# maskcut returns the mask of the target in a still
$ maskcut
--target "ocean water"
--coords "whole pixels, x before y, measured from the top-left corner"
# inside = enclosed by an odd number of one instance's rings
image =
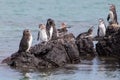
[[[68,26],[69,26],[73,27],[69,29],[69,32],[72,32],[76,36],[81,33],[88,30],[93,24],[94,28],[94,37],[96,34],[97,30],[98,20],[99,18],[103,18],[107,25],[107,23],[106,19],[109,11],[109,5],[107,5],[112,3],[116,5],[117,12],[118,16],[118,23],[120,20],[120,1],[118,0],[68,0],[0,0],[0,62],[5,58],[9,56],[18,50],[19,43],[22,36],[22,33],[24,29],[30,29],[32,33],[33,37],[33,45],[37,44],[37,36],[38,26],[41,22],[42,23],[46,24],[47,19],[50,18],[54,19],[56,24],[56,26],[58,29],[62,21],[68,24]],[[86,61],[80,64],[67,66],[66,68],[60,69],[31,72],[28,73],[32,76],[28,79],[24,77],[23,72],[13,69],[8,66],[4,64],[0,64],[0,80],[119,80],[120,78],[120,68],[117,61],[114,59],[106,59],[97,57],[90,61]]]

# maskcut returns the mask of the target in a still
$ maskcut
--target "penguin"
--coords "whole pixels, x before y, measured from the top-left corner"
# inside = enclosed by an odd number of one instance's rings
[[[38,38],[37,39],[38,41],[40,37],[41,42],[47,42],[48,40],[47,34],[46,31],[46,26],[44,24],[40,24],[39,27]]]
[[[33,41],[32,35],[29,29],[25,29],[23,32],[23,35],[19,45],[19,49],[18,52],[29,52],[30,48],[32,44],[32,39]]]
[[[92,39],[93,35],[93,27],[94,29],[93,25],[92,28],[91,26],[85,34],[85,38],[91,37]]]
[[[53,40],[57,39],[58,33],[57,34],[57,29],[56,29],[54,20],[53,20],[49,18],[47,21],[46,26],[46,30],[48,38],[48,40]]]
[[[93,26],[89,28],[87,32],[84,32],[80,34],[76,37],[76,40],[79,40],[81,38],[92,38],[93,36],[93,29],[94,27]]]
[[[107,20],[109,23],[110,24],[118,24],[117,17],[116,8],[114,4],[111,4],[110,6],[109,13],[107,19]]]
[[[67,25],[65,23],[61,23],[60,29],[57,29],[58,33],[58,36],[61,37],[65,35],[66,35],[66,34],[68,30],[67,29]]]
[[[101,17],[99,20],[99,23],[97,33],[98,37],[104,37],[106,34],[106,26],[104,21]]]
[[[60,33],[64,32],[65,33],[68,31],[67,28],[66,22],[65,24],[64,22],[62,23],[61,24],[60,30],[59,28],[58,31]]]

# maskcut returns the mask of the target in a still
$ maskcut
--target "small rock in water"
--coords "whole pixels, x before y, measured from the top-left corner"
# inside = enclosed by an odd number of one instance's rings
[[[29,73],[25,73],[24,77],[25,75],[25,78],[31,78],[30,74]]]

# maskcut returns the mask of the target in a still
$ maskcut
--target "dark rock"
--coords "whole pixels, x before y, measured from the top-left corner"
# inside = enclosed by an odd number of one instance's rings
[[[119,55],[120,51],[120,28],[118,27],[116,27],[112,25],[108,26],[107,30],[106,34],[107,33],[105,37],[107,37],[99,41],[98,42],[96,45],[96,50],[98,54],[98,55],[103,56],[110,56],[118,58],[120,58],[120,53]]]
[[[67,54],[65,50],[63,45],[56,40],[48,42],[45,46],[43,43],[44,47],[43,46],[40,48],[38,52],[37,52],[33,54],[37,57],[40,57],[44,60],[49,62],[50,63],[54,66],[58,67],[62,66],[67,63],[66,58]],[[36,50],[32,52],[38,51]]]
[[[81,33],[81,34],[77,36],[76,40],[76,44],[77,44],[80,55],[81,56],[85,56],[90,55],[91,56],[95,56],[95,51],[92,37],[84,37],[84,33]]]
[[[21,69],[19,70],[30,69],[35,69],[48,68],[52,68],[61,67],[68,63],[78,63],[80,62],[79,53],[74,39],[75,39],[73,34],[69,34],[65,35],[62,39],[55,40],[52,40],[46,43],[44,43],[38,44],[32,47],[31,48],[29,52],[17,52],[13,54],[8,58],[2,61],[8,64],[10,66],[14,68]]]
[[[108,36],[116,34],[117,31],[118,33],[119,27],[119,26],[115,24],[111,24],[110,26],[109,24],[106,30],[106,36]]]
[[[7,64],[11,66],[12,67],[20,69],[27,68],[29,69],[32,68],[30,69],[34,68],[35,69],[37,67],[40,60],[41,59],[36,58],[34,55],[29,52],[25,52],[17,53],[18,52],[14,53],[12,56],[11,54],[11,58]]]
[[[62,39],[62,43],[66,51],[68,56],[67,61],[69,63],[73,63],[71,64],[78,63],[80,62],[79,52],[76,44],[75,43],[75,36],[71,33],[67,34],[65,34]]]

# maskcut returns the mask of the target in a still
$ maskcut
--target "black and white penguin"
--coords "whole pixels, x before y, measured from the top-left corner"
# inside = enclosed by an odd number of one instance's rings
[[[32,39],[33,41],[32,35],[29,29],[25,29],[23,32],[23,35],[19,45],[19,49],[18,52],[29,52],[30,48],[32,44]]]
[[[108,22],[109,20],[109,24],[118,24],[117,17],[116,9],[115,5],[111,4],[110,6],[109,13],[107,19]]]
[[[46,26],[46,30],[48,38],[48,40],[53,40],[57,39],[57,34],[58,36],[57,31],[57,29],[56,29],[54,20],[53,20],[49,18],[47,21]]]
[[[37,40],[39,40],[40,38],[41,42],[47,42],[48,40],[48,39],[46,31],[46,26],[44,24],[40,24],[39,27],[38,37]]]
[[[98,37],[104,37],[106,34],[106,26],[104,21],[101,17],[99,20],[98,30],[97,33]]]

